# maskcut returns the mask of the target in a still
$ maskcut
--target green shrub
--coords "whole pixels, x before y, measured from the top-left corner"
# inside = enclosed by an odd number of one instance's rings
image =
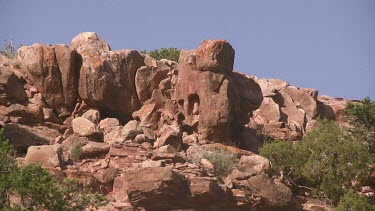
[[[345,115],[348,121],[355,127],[351,130],[352,134],[358,136],[358,138],[363,140],[365,144],[370,150],[373,153],[375,153],[375,102],[370,99],[371,98],[365,97],[359,104],[349,103],[346,105]]]
[[[179,58],[181,50],[180,50],[176,48],[161,48],[160,50],[156,49],[148,52],[146,50],[140,51],[143,53],[147,54],[152,57],[158,60],[162,59],[166,59],[171,60],[177,62]]]
[[[14,152],[8,140],[3,136],[4,129],[0,129],[0,209],[4,203],[5,204],[8,198],[8,190],[10,187],[10,183],[11,179],[10,174],[16,166]]]
[[[45,170],[39,166],[35,165],[30,165],[22,167],[17,167],[15,159],[14,151],[8,141],[3,135],[3,128],[0,131],[0,210],[38,210],[61,211],[75,211],[91,209],[92,210],[106,202],[103,196],[95,193],[82,193],[77,183],[71,180],[65,180],[62,184],[58,181]],[[20,204],[14,204],[8,199],[12,195],[19,196],[21,200]]]
[[[11,187],[10,191],[20,196],[21,200],[21,205],[13,205],[9,204],[9,207],[15,207],[19,206],[23,209],[30,210],[38,210],[63,211],[84,210],[87,208],[93,208],[102,205],[105,201],[104,197],[98,194],[86,193],[80,193],[78,184],[71,180],[66,180],[61,184],[55,179],[45,170],[39,166],[35,165],[29,165],[18,169],[12,173]]]
[[[375,206],[369,204],[366,198],[360,196],[354,192],[352,191],[348,191],[340,200],[339,204],[338,204],[337,208],[334,209],[334,211],[375,211]]]
[[[261,149],[261,155],[268,158],[272,163],[272,168],[277,171],[283,171],[287,177],[298,184],[310,187],[314,189],[315,193],[331,199],[333,203],[337,203],[341,197],[352,187],[352,181],[355,180],[359,182],[368,176],[369,172],[368,166],[372,161],[373,157],[362,143],[362,142],[347,134],[334,122],[326,120],[319,120],[316,128],[305,136],[302,141],[292,145],[289,143],[278,141],[267,144]]]
[[[292,144],[291,142],[283,140],[275,140],[274,142],[266,143],[260,150],[260,155],[269,159],[272,165],[272,169],[278,172],[282,175],[290,176],[295,178],[301,174],[295,171],[301,169],[300,163],[297,161],[300,159],[296,159],[297,155],[294,153],[299,153]]]
[[[233,168],[237,163],[238,162],[236,156],[230,153],[225,150],[217,150],[213,151],[208,151],[203,154],[203,158],[207,159],[208,160],[214,165],[216,174],[222,177],[226,176]]]
[[[69,159],[72,159],[73,161],[77,161],[82,159],[83,157],[83,152],[82,147],[86,144],[82,142],[77,142],[79,143],[74,143],[70,149],[69,154]]]

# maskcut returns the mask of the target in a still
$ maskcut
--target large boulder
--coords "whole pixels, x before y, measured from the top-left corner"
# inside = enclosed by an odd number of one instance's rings
[[[179,71],[175,94],[175,100],[178,102],[180,110],[184,113],[186,124],[196,128],[196,126],[202,140],[218,141],[228,139],[231,132],[232,122],[239,111],[240,107],[240,100],[238,90],[232,78],[227,75],[233,65],[233,60],[222,55],[229,54],[234,56],[234,51],[229,44],[220,41],[210,41],[208,46],[207,42],[203,42],[200,51],[190,50],[189,51],[183,50],[180,55],[179,62]],[[200,61],[199,70],[197,62]],[[221,47],[211,47],[216,45]],[[214,56],[212,59],[208,56]],[[217,54],[221,56],[215,56]]]
[[[161,134],[160,137],[159,136],[154,144],[154,147],[158,148],[159,147],[167,145],[170,145],[174,147],[175,149],[180,150],[182,146],[182,133],[180,128],[175,125],[164,125],[161,130],[160,133]]]
[[[9,139],[11,144],[18,150],[23,151],[27,149],[30,146],[49,144],[53,142],[55,138],[62,135],[59,131],[45,126],[40,125],[30,126],[13,123],[5,125],[4,135]]]
[[[76,117],[78,118],[73,119],[72,124],[73,131],[77,134],[81,136],[85,136],[85,137],[94,135],[95,134],[100,133],[100,132],[95,124],[89,120],[85,118],[81,117]]]
[[[66,112],[70,112],[73,110],[77,100],[78,94],[77,90],[78,80],[78,73],[80,65],[80,57],[72,47],[65,45],[53,45],[35,44],[30,46],[24,46],[19,49],[19,58],[22,64],[22,69],[28,76],[30,80],[38,89],[43,96],[49,106],[60,113]]]
[[[256,173],[258,174],[264,172],[268,172],[271,168],[270,162],[268,159],[258,155],[254,154],[255,155],[245,156],[245,155],[241,157],[239,162],[238,163],[238,170],[242,171],[240,172],[252,173]]]
[[[191,177],[193,178],[189,178],[189,187],[191,196],[193,199],[195,203],[199,203],[202,207],[202,204],[210,205],[210,203],[217,201],[222,195],[222,190],[219,185],[217,180],[214,180],[203,177]]]
[[[104,155],[109,152],[110,148],[110,145],[107,143],[90,141],[82,147],[82,153],[84,157],[100,157]]]
[[[280,182],[271,180],[269,176],[264,174],[260,174],[260,175],[255,176],[248,179],[247,182],[248,188],[249,188],[257,194],[261,196],[267,201],[267,205],[271,207],[283,207],[288,205],[291,201],[292,197],[292,193],[290,189],[285,185]]]
[[[113,192],[116,200],[122,202],[130,201],[133,206],[145,208],[147,210],[170,210],[174,208],[178,208],[182,198],[186,196],[188,192],[187,180],[182,176],[174,172],[171,168],[165,167],[150,167],[148,168],[140,168],[130,171],[119,177],[115,178]]]
[[[27,153],[25,159],[25,164],[39,164],[44,168],[51,168],[60,167],[62,160],[62,150],[60,144],[54,145],[33,146],[28,147]]]
[[[161,81],[167,77],[167,73],[169,72],[169,68],[163,68],[165,69],[155,67],[145,66],[141,66],[137,71],[135,78],[135,83],[137,94],[138,94],[138,98],[142,103],[147,100],[151,98],[153,90],[157,89],[158,88]]]
[[[73,38],[71,46],[76,49],[77,49],[82,46],[87,45],[93,46],[99,48],[97,49],[101,49],[109,51],[111,50],[110,46],[100,37],[94,32],[82,32],[75,37]]]
[[[235,52],[231,45],[225,40],[203,40],[197,50],[196,59],[197,69],[204,71],[210,71],[220,73],[227,73],[232,72],[234,62]]]
[[[132,113],[140,108],[141,104],[138,98],[135,86],[135,77],[137,69],[144,65],[144,57],[138,51],[130,50],[110,51],[109,47],[99,36],[94,33],[80,34],[72,40],[72,45],[82,57],[82,65],[80,70],[79,91],[79,96],[88,104],[111,116],[118,115],[122,121],[128,120]]]
[[[124,140],[129,140],[133,139],[138,135],[143,133],[143,131],[139,124],[136,120],[131,120],[125,125],[124,126],[121,130],[121,136],[122,136]]]
[[[24,87],[24,82],[25,81],[20,78],[13,72],[11,68],[5,67],[0,66],[0,93],[4,91],[5,93],[7,98],[11,98],[22,101],[27,99],[27,96]]]
[[[241,112],[238,118],[241,118],[240,124],[244,124],[248,122],[249,117],[248,115],[250,112],[259,108],[262,102],[263,98],[262,92],[260,87],[258,83],[254,82],[256,81],[250,77],[240,73],[236,72],[231,72],[231,76],[233,79],[238,90],[238,92],[240,99],[240,108]]]
[[[310,120],[315,117],[316,117],[317,113],[317,97],[318,93],[316,90],[312,89],[307,89],[299,88],[292,86],[287,86],[281,91],[287,93],[293,99],[294,103],[299,105],[299,107],[303,109],[306,113],[306,117]]]

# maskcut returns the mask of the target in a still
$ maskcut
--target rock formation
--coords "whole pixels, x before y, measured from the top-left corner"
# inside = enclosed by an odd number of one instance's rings
[[[71,45],[54,45],[36,44],[19,48],[19,65],[14,65],[4,57],[0,57],[0,110],[1,126],[5,128],[5,134],[16,149],[21,163],[38,163],[59,175],[79,181],[84,190],[93,190],[107,196],[110,201],[102,210],[269,210],[292,209],[299,206],[289,187],[273,177],[268,159],[255,154],[262,144],[256,133],[256,128],[262,124],[267,135],[280,139],[301,140],[304,135],[313,128],[318,115],[346,124],[341,115],[347,101],[318,95],[316,90],[295,87],[277,79],[260,79],[233,71],[235,51],[226,40],[204,40],[196,50],[182,50],[178,63],[163,59],[159,61],[135,50],[112,51],[108,44],[95,33],[80,33],[73,39]],[[218,151],[225,151],[237,157],[238,162],[227,177],[221,177],[216,174],[214,164],[202,157],[204,153]],[[81,148],[83,160],[72,159],[73,148]]]

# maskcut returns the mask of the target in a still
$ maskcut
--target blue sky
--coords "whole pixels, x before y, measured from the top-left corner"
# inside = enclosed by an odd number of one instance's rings
[[[128,49],[149,50],[165,47],[175,47],[183,49],[195,49],[203,39],[227,39],[236,51],[235,70],[263,78],[280,78],[296,86],[314,88],[318,90],[320,95],[358,99],[368,96],[375,100],[375,0],[234,0],[230,1],[212,0],[191,0],[187,1],[171,0],[125,1],[69,0],[62,1],[40,0],[0,0],[0,39],[2,46],[7,38],[13,37],[16,44],[46,43],[50,44],[65,43],[69,44],[72,38],[80,32],[95,31],[114,49]]]

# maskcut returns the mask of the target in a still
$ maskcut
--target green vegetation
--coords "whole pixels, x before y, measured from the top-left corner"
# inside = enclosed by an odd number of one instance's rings
[[[369,166],[373,160],[373,156],[362,143],[361,141],[352,136],[342,129],[334,122],[326,120],[320,120],[316,128],[304,137],[302,141],[295,144],[292,144],[286,141],[278,141],[270,143],[264,145],[260,152],[261,155],[270,159],[273,169],[279,172],[288,179],[299,185],[310,187],[317,196],[321,196],[330,200],[336,205],[340,199],[346,192],[352,188],[352,181],[356,181],[359,183],[369,175]]]
[[[223,177],[230,173],[230,172],[237,163],[238,162],[236,156],[230,153],[225,150],[217,150],[213,151],[208,151],[203,154],[203,158],[204,158],[208,160],[213,164],[215,169],[215,173],[220,176]]]
[[[350,131],[354,135],[358,137],[356,138],[363,140],[364,144],[367,146],[372,153],[375,153],[375,102],[370,99],[371,98],[366,97],[359,103],[348,103],[345,112],[347,120],[355,127]]]
[[[77,161],[82,159],[83,157],[83,152],[82,148],[85,144],[86,143],[79,142],[78,143],[74,143],[70,149],[69,155],[69,159],[72,159],[73,161]]]
[[[80,189],[77,183],[71,180],[65,180],[61,183],[52,176],[47,171],[36,165],[29,165],[21,167],[17,167],[13,151],[10,145],[3,135],[3,129],[0,133],[0,210],[37,210],[66,211],[92,210],[106,202],[106,201],[102,195],[90,193],[81,193]],[[10,196],[15,196],[20,198],[20,202],[16,203],[10,199]]]
[[[334,211],[374,211],[375,209],[375,207],[368,203],[367,199],[364,197],[359,196],[359,195],[352,191],[349,191],[341,198],[337,208],[334,209]]]
[[[166,59],[171,60],[177,62],[179,58],[181,50],[180,50],[176,48],[161,48],[160,50],[156,49],[148,52],[146,50],[140,51],[143,53],[147,54],[152,57],[158,60],[162,59]]]

